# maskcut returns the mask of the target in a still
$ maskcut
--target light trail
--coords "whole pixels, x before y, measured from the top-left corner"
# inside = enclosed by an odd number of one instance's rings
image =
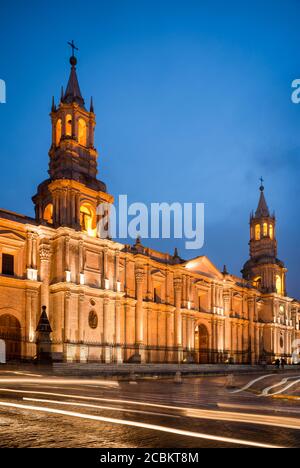
[[[266,406],[262,407],[257,405],[245,405],[233,404],[221,403],[217,403],[217,406],[221,408],[241,409],[244,410],[256,410],[260,411],[265,410],[263,411],[278,412],[289,413],[300,414],[300,410],[289,407]]]
[[[288,377],[283,379],[278,383],[268,387],[263,390],[260,396],[270,396],[282,393],[284,391],[290,388],[294,385],[300,382],[299,376],[296,376],[292,377]],[[269,392],[273,389],[281,386],[285,384],[290,380],[294,380],[297,379],[295,382],[293,382],[277,392],[275,392],[270,394]]]
[[[276,375],[274,374],[267,374],[269,375],[260,376],[260,377],[250,381],[250,382],[241,388],[230,392],[231,393],[233,394],[242,392],[248,389],[257,382],[258,382],[264,379]]]
[[[177,429],[170,427],[155,425],[133,421],[116,419],[93,415],[56,409],[52,408],[18,404],[4,402],[0,402],[0,406],[10,408],[14,408],[24,410],[32,410],[32,411],[49,413],[96,421],[146,429],[178,435],[213,441],[221,442],[229,444],[247,446],[259,448],[282,448],[282,447],[234,438],[230,438],[200,433]]]
[[[56,379],[51,378],[47,379],[27,378],[0,378],[0,384],[7,384],[13,383],[13,384],[17,383],[22,384],[47,384],[68,385],[91,385],[91,380],[85,379]],[[93,385],[97,386],[101,386],[118,388],[120,383],[116,381],[102,380],[92,380]]]
[[[57,400],[39,399],[29,398],[23,397],[23,401],[29,401],[43,403],[49,403],[53,404],[62,405],[74,406],[91,408],[108,410],[120,412],[126,412],[158,416],[175,418],[179,418],[181,417],[176,415],[165,413],[151,412],[139,410],[130,409],[113,407],[108,406],[96,405],[84,403],[69,402],[65,402]]]
[[[125,400],[83,396],[68,394],[32,391],[27,391],[8,389],[4,389],[4,391],[26,394],[33,394],[63,397],[83,400],[112,402],[118,404],[124,404],[138,406],[143,406],[168,409],[180,411],[184,412],[183,416],[218,421],[222,420],[224,421],[244,423],[249,424],[271,426],[300,430],[300,420],[295,418],[290,418],[278,416],[260,415],[248,413],[230,412],[226,411],[206,410],[194,408],[157,404],[138,401],[133,401]]]
[[[279,427],[298,430],[300,429],[300,420],[293,418],[281,418],[274,416],[251,414],[206,410],[190,409],[186,409],[184,416],[200,419],[216,420],[220,420],[234,422],[246,423]],[[28,401],[49,403],[61,405],[75,406],[105,409],[103,406],[70,402],[65,402],[54,400],[48,400],[29,398],[23,398],[23,400]],[[146,412],[135,410],[127,410],[127,411],[155,415],[159,415],[159,413]],[[126,410],[112,407],[107,409],[109,409],[126,412]]]

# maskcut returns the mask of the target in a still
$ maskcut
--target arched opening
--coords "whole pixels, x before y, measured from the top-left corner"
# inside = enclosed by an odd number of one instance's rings
[[[268,236],[268,225],[267,223],[263,223],[263,236],[266,237]]]
[[[201,324],[196,326],[195,331],[195,343],[196,359],[199,363],[204,364],[209,362],[209,334],[207,329],[205,325]]]
[[[65,128],[66,136],[72,136],[72,116],[71,114],[67,114],[65,122]]]
[[[51,224],[53,224],[53,206],[52,204],[48,204],[45,209],[44,212],[43,219],[47,222]]]
[[[83,204],[80,208],[80,222],[81,228],[84,232],[93,237],[96,237],[96,214],[94,209],[91,205],[87,204]]]
[[[78,121],[78,143],[81,145],[86,146],[87,138],[87,128],[85,120],[84,121],[81,117]]]
[[[0,364],[5,364],[6,362],[6,345],[4,340],[0,339]]]
[[[255,227],[255,240],[260,240],[261,234],[261,228],[259,224],[258,223]]]
[[[60,143],[62,134],[62,123],[61,119],[58,119],[56,125],[56,145],[57,147]]]
[[[262,282],[262,278],[263,277],[260,276],[256,277],[253,281],[253,286],[258,289],[261,289]]]
[[[277,294],[283,295],[281,294],[283,294],[282,281],[280,276],[278,275],[276,275],[276,290]]]
[[[270,224],[269,229],[269,236],[272,241],[274,237],[274,229],[272,224]]]
[[[20,323],[17,318],[10,314],[5,314],[0,317],[0,339],[5,341],[6,361],[17,360],[21,359],[21,327]]]

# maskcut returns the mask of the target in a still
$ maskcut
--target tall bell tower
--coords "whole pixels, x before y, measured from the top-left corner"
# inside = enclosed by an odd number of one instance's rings
[[[261,291],[267,293],[276,293],[282,295],[286,294],[285,284],[286,270],[284,263],[277,258],[276,221],[275,214],[270,214],[264,193],[263,179],[261,179],[260,196],[258,206],[256,212],[250,214],[250,258],[245,264],[242,271],[243,277],[250,282]]]
[[[36,214],[36,218],[39,223],[48,223],[55,227],[64,226],[83,231],[92,236],[96,236],[96,208],[101,203],[113,203],[113,197],[107,193],[106,185],[97,178],[97,166],[98,154],[94,145],[94,131],[96,123],[92,98],[88,111],[81,93],[76,70],[77,60],[73,51],[77,49],[72,40],[72,55],[70,59],[71,70],[65,93],[62,88],[60,101],[57,107],[53,98],[50,116],[52,125],[52,141],[49,153],[50,160],[48,173],[50,177],[39,185],[37,193],[33,198]]]

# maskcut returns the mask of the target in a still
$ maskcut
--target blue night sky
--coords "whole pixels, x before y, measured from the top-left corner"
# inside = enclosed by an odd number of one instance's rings
[[[180,255],[185,258],[205,254],[221,269],[225,263],[230,272],[237,274],[248,257],[249,214],[258,204],[260,175],[265,179],[265,193],[270,209],[276,212],[278,226],[279,258],[285,261],[289,270],[287,290],[290,295],[299,297],[300,252],[299,247],[299,204],[300,106],[291,103],[291,82],[300,76],[300,2],[296,0],[244,1],[143,0],[17,1],[1,3],[1,40],[0,77],[7,83],[7,105],[0,105],[1,144],[0,151],[0,207],[33,216],[32,196],[38,184],[47,177],[48,153],[51,135],[49,115],[52,94],[59,98],[61,84],[66,86],[69,73],[69,49],[65,43],[73,38],[79,47],[78,75],[83,95],[88,103],[92,93],[97,116],[96,145],[99,151],[99,178],[107,183],[109,192],[114,195],[127,194],[130,202],[204,202],[206,206],[205,245],[201,251],[184,251],[183,242],[176,240],[146,240],[145,244],[170,253],[178,245]]]

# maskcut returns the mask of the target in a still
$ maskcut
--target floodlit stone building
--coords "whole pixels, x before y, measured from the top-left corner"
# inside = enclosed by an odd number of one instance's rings
[[[291,361],[293,341],[299,337],[300,303],[286,295],[286,270],[283,263],[277,259],[277,250],[275,216],[270,215],[262,186],[257,210],[250,218],[250,258],[242,269],[243,279],[219,270],[204,255],[188,261],[181,260],[176,251],[173,256],[155,251],[143,246],[140,239],[132,246],[97,237],[96,224],[96,207],[102,203],[113,203],[113,197],[107,192],[106,185],[97,179],[97,152],[94,145],[95,115],[92,101],[88,111],[80,91],[76,71],[76,58],[72,55],[69,81],[57,107],[53,101],[51,112],[52,142],[49,154],[49,178],[40,184],[33,200],[35,207],[35,219],[0,209],[0,338],[8,359],[33,359],[36,354],[36,328],[40,318],[42,306],[46,306],[52,332],[52,355],[56,360],[114,362],[121,363],[126,361],[147,362],[218,362],[255,363],[265,359],[269,362],[282,355]]]

